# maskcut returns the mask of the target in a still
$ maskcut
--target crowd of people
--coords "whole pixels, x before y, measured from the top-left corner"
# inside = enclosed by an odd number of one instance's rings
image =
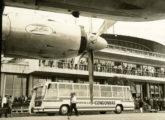
[[[98,72],[102,72],[115,73],[122,74],[135,75],[142,76],[159,77],[165,77],[165,68],[150,66],[142,65],[138,64],[126,63],[118,62],[107,60],[103,60],[95,59],[94,62],[94,71]],[[72,57],[72,59],[60,60],[44,60],[40,61],[40,66],[51,67],[59,68],[64,69],[77,69],[87,71],[88,69],[88,63],[86,58],[81,59],[79,63],[75,63],[75,61]]]
[[[134,98],[135,105],[135,109],[140,109],[140,112],[147,111],[152,111],[152,110],[156,111],[160,111],[165,110],[165,100],[160,98],[155,98],[157,97],[153,98],[149,98],[145,97],[144,99],[140,99],[140,97],[136,97],[138,98]]]
[[[18,97],[14,97],[14,99],[12,96],[6,95],[3,97],[0,96],[0,118],[4,113],[5,117],[9,117],[8,116],[9,113],[11,118],[12,114],[12,109],[13,109],[17,108],[15,109],[22,107],[28,107],[30,102],[30,99],[32,98],[23,96]]]
[[[30,101],[31,97],[21,96],[19,97],[15,97],[13,101],[13,107],[16,107],[14,108],[19,107],[22,106],[20,107],[25,107],[29,106]]]

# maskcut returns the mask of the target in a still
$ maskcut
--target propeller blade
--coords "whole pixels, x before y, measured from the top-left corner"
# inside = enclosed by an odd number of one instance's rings
[[[94,55],[93,50],[89,50],[88,53],[88,64],[89,78],[89,84],[90,96],[91,104],[93,104],[93,85],[94,78],[94,74],[93,70],[94,72],[93,67]]]
[[[117,22],[113,20],[104,20],[103,24],[101,25],[96,35],[96,39],[109,28]]]
[[[76,63],[77,65],[87,52],[83,52],[82,54],[76,57],[75,58],[73,65],[74,63],[74,67]]]
[[[93,18],[89,17],[89,33],[92,33],[93,32],[92,19]]]
[[[83,52],[83,55],[82,53],[79,60],[80,62],[81,58],[85,57],[83,56],[87,54],[87,52]]]

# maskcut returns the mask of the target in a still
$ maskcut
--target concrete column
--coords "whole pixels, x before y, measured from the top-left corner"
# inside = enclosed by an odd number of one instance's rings
[[[2,97],[5,96],[5,92],[6,80],[6,74],[5,73],[1,73],[1,89],[0,93]]]
[[[31,75],[29,75],[28,82],[28,96],[31,96],[32,94],[33,81],[33,76]]]
[[[142,84],[140,84],[140,89],[141,97],[140,95],[141,99],[143,99],[143,95]]]
[[[150,98],[150,87],[149,83],[146,83],[147,93],[147,98]]]
[[[158,85],[159,93],[159,98],[161,98],[161,91],[160,87],[162,86]]]

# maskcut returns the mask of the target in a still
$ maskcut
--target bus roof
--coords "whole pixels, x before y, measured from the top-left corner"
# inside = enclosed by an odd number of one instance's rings
[[[72,83],[58,82],[45,82],[37,84],[32,88],[35,89],[39,87],[41,87],[45,85],[52,84],[72,84],[83,85],[81,84],[86,85],[90,85],[86,83]],[[130,86],[114,85],[110,85],[98,84],[93,84],[96,86],[109,86],[122,87],[130,88]]]

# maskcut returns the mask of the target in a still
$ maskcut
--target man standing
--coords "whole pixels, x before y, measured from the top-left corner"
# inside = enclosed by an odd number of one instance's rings
[[[9,112],[11,118],[12,116],[12,109],[13,101],[12,96],[9,96],[8,102]]]
[[[5,117],[7,117],[8,110],[8,106],[7,95],[2,98],[2,103],[3,113],[5,113]]]
[[[78,112],[76,105],[77,100],[76,95],[75,93],[71,93],[70,103],[71,101],[70,105],[71,103],[70,108],[70,114],[69,114],[71,117],[73,109],[74,109],[76,115],[78,116],[79,115]]]
[[[143,111],[143,100],[141,99],[139,105],[141,114]]]

